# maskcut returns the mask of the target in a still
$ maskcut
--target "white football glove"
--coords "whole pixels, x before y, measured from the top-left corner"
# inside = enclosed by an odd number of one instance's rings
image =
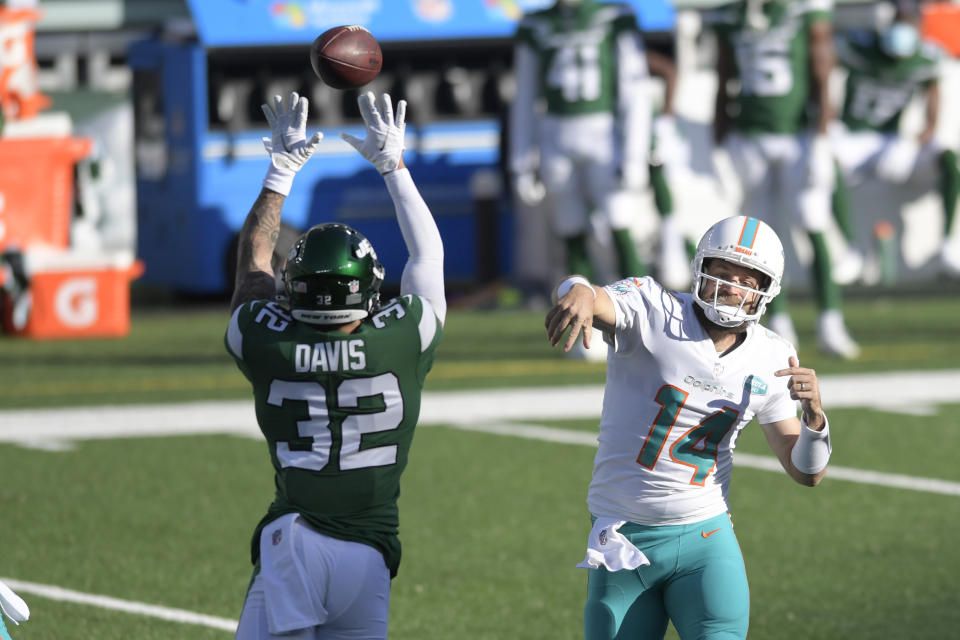
[[[322,133],[317,132],[307,141],[306,136],[306,124],[308,108],[308,99],[292,92],[285,106],[280,95],[274,96],[273,107],[265,103],[261,107],[271,128],[272,138],[263,138],[264,146],[271,158],[271,164],[263,181],[263,186],[285,196],[289,194],[295,174],[312,155],[322,138]]]
[[[395,117],[390,94],[382,93],[380,110],[378,110],[374,94],[369,91],[358,96],[358,105],[366,127],[366,137],[361,139],[346,133],[340,133],[341,137],[352,146],[365,158],[373,164],[382,175],[398,169],[404,147],[406,100],[399,100]]]
[[[517,195],[524,204],[531,207],[539,205],[544,199],[546,192],[545,187],[534,171],[524,171],[515,175],[514,180],[514,188]]]

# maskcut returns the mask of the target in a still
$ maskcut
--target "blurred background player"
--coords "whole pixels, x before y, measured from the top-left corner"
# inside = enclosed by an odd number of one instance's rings
[[[630,228],[636,217],[627,192],[647,186],[650,125],[650,106],[644,90],[647,66],[635,15],[627,5],[602,3],[591,0],[559,0],[552,7],[526,15],[518,25],[514,57],[516,93],[510,112],[510,168],[517,197],[533,206],[546,199],[554,230],[563,242],[567,272],[590,274],[594,272],[588,252],[592,212],[602,214],[611,232],[616,258],[616,270],[621,276],[646,274],[646,267],[639,258]]]
[[[655,206],[660,219],[659,253],[656,270],[658,280],[668,288],[678,290],[688,287],[691,281],[690,256],[693,252],[693,246],[688,250],[679,220],[675,210],[670,177],[682,172],[689,166],[691,149],[678,130],[674,114],[674,98],[676,94],[677,70],[674,60],[668,55],[647,47],[647,61],[650,74],[663,80],[664,86],[663,102],[653,121],[649,165],[649,180]]]
[[[599,440],[587,502],[593,521],[584,561],[578,565],[589,570],[584,626],[586,640],[662,639],[671,619],[681,638],[746,638],[749,619],[749,591],[743,557],[732,525],[728,501],[733,462],[732,452],[741,431],[756,417],[783,469],[798,483],[814,487],[825,473],[830,454],[829,431],[814,370],[800,367],[793,345],[755,325],[779,290],[784,270],[783,246],[772,227],[754,218],[739,216],[720,220],[702,236],[694,261],[694,283],[690,293],[667,292],[652,278],[629,278],[601,288],[576,275],[557,287],[558,300],[545,319],[549,342],[569,350],[580,335],[590,340],[592,326],[602,327],[610,344]],[[802,420],[797,415],[797,399],[802,407]]]
[[[807,233],[813,248],[812,276],[820,313],[816,330],[818,347],[826,353],[845,358],[857,358],[859,347],[849,335],[841,311],[841,292],[831,275],[831,259],[825,236],[831,217],[831,195],[836,171],[826,134],[831,117],[828,80],[833,64],[832,21],[832,0],[748,0],[726,4],[705,14],[706,25],[718,34],[717,74],[718,86],[714,125],[715,142],[726,146],[743,188],[742,213],[779,225],[783,237],[788,239],[790,226],[801,226]],[[798,337],[788,312],[785,294],[773,301],[768,326],[795,345]]]
[[[941,269],[951,277],[960,277],[960,239],[951,239],[960,188],[960,173],[956,151],[945,147],[935,139],[940,107],[940,80],[943,52],[936,44],[922,40],[920,33],[921,8],[917,2],[903,1],[897,3],[892,21],[879,31],[856,31],[837,41],[838,63],[848,71],[840,126],[832,132],[833,151],[841,170],[834,198],[835,214],[849,244],[854,244],[850,214],[856,215],[856,203],[850,200],[846,186],[873,177],[895,184],[911,183],[920,186],[939,189],[944,213],[944,239],[940,251]],[[900,135],[902,115],[914,96],[921,90],[925,99],[925,117],[921,131],[915,138]],[[862,254],[853,246],[851,264],[863,263]],[[860,272],[854,269],[843,275],[843,280],[854,281]]]
[[[421,391],[442,334],[445,311],[442,238],[403,161],[405,102],[400,100],[395,117],[389,95],[383,95],[378,108],[371,92],[357,99],[367,129],[364,140],[342,134],[382,175],[392,199],[409,257],[401,277],[400,296],[381,305],[378,293],[385,274],[369,241],[353,228],[335,223],[316,225],[295,241],[284,270],[285,303],[277,300],[277,285],[271,261],[280,225],[282,207],[296,174],[320,142],[321,133],[306,139],[307,100],[293,93],[285,105],[278,95],[272,106],[262,105],[273,135],[265,144],[272,160],[260,193],[243,224],[226,346],[253,387],[258,423],[267,442],[275,474],[276,497],[252,537],[254,569],[236,635],[238,639],[386,638],[391,583],[400,563],[397,498],[420,409]]]

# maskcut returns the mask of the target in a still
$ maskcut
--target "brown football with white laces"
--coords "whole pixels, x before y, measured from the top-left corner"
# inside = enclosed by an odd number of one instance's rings
[[[311,47],[310,56],[312,66],[315,72],[325,84],[336,89],[344,89],[357,88],[367,84],[379,74],[382,64],[382,53],[379,43],[367,29],[358,25],[332,27],[316,38]]]

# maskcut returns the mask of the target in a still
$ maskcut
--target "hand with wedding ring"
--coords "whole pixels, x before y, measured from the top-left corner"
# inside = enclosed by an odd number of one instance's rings
[[[777,377],[790,376],[787,387],[790,391],[790,397],[795,400],[800,400],[805,423],[810,429],[821,430],[824,424],[821,401],[816,372],[812,369],[800,367],[798,359],[792,355],[789,359],[789,367],[775,372]]]

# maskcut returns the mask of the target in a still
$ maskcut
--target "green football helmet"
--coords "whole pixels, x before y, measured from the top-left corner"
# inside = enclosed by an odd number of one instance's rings
[[[342,324],[367,317],[379,305],[379,292],[385,272],[370,242],[360,233],[346,225],[338,223],[326,223],[312,227],[297,239],[290,251],[283,277],[292,315],[297,320],[314,324]]]

